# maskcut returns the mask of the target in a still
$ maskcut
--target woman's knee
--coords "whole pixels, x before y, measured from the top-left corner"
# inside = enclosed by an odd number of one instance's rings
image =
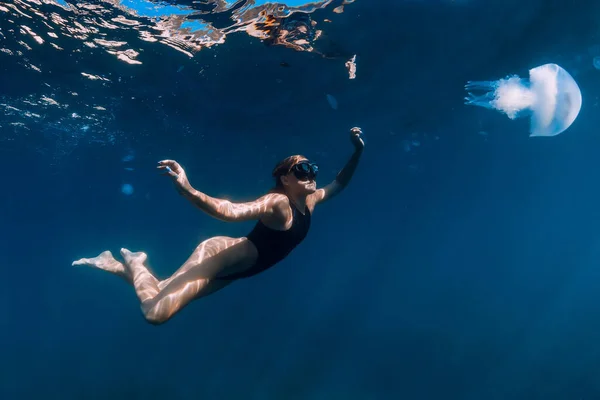
[[[161,325],[166,322],[167,322],[169,318],[158,315],[152,315],[144,314],[144,317],[147,322],[152,325],[156,326]]]
[[[141,308],[142,314],[147,322],[153,325],[160,325],[168,321],[172,316],[168,309],[162,308],[164,307],[159,307],[155,304],[151,304],[151,301],[147,301],[141,304]]]

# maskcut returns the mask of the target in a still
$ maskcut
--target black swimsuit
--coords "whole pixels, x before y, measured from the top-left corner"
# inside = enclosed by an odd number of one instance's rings
[[[306,236],[309,230],[311,221],[311,215],[307,206],[304,215],[290,202],[293,214],[293,221],[290,229],[283,231],[271,229],[265,225],[259,220],[251,232],[247,235],[247,239],[254,244],[258,252],[258,258],[255,264],[251,267],[244,271],[234,273],[218,278],[226,280],[244,278],[255,275],[271,267],[286,257]]]

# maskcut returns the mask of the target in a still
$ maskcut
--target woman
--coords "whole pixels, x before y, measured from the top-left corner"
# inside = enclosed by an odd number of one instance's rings
[[[271,267],[286,257],[305,237],[309,230],[312,213],[316,205],[335,196],[348,184],[357,166],[364,147],[361,129],[354,127],[350,132],[355,151],[346,165],[338,174],[333,182],[321,189],[316,189],[317,165],[300,155],[288,157],[279,163],[273,171],[275,188],[255,201],[244,203],[233,203],[227,200],[213,198],[193,188],[190,184],[184,170],[177,162],[170,160],[160,161],[158,168],[172,179],[178,191],[200,209],[218,219],[229,222],[254,220],[258,221],[253,230],[245,237],[238,238],[222,237],[213,237],[201,243],[186,262],[168,279],[159,281],[144,264],[147,258],[144,252],[133,253],[126,249],[120,249],[125,263],[118,262],[108,250],[94,258],[75,261],[72,265],[85,265],[111,272],[122,277],[132,284],[140,301],[143,314],[147,321],[153,324],[163,324],[191,301],[215,292],[237,280],[255,275]]]

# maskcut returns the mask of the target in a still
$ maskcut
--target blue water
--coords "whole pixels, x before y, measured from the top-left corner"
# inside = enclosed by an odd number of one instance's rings
[[[600,328],[600,210],[599,117],[600,75],[592,60],[600,54],[600,3],[589,0],[356,1],[335,12],[342,2],[292,2],[281,12],[285,23],[318,21],[302,48],[265,43],[265,39],[235,29],[231,16],[269,3],[224,2],[225,8],[197,19],[194,2],[155,3],[164,9],[137,16],[102,2],[89,2],[101,10],[86,19],[73,13],[71,1],[40,5],[22,0],[0,4],[0,150],[4,172],[0,200],[0,399],[391,399],[530,400],[599,399],[600,346],[597,333]],[[279,159],[300,152],[321,165],[320,185],[331,181],[353,151],[347,132],[353,125],[362,127],[368,144],[353,180],[343,194],[315,210],[310,235],[286,260],[270,270],[191,304],[164,325],[152,326],[143,319],[135,293],[125,282],[103,271],[71,267],[72,260],[122,248],[147,252],[152,270],[166,278],[182,264],[199,242],[216,235],[243,236],[253,223],[225,223],[210,218],[186,202],[155,169],[156,161],[170,157],[184,164],[193,186],[211,195],[241,201],[255,199],[271,187],[270,171]],[[572,127],[554,138],[529,138],[527,119],[512,121],[499,113],[463,105],[464,82],[527,74],[528,69],[550,62],[560,64],[575,77],[583,93],[583,109]],[[161,43],[160,16],[177,8],[187,20],[167,19],[173,39]],[[343,63],[357,54],[357,78],[351,80]],[[195,19],[198,37],[186,38],[183,29]],[[45,40],[40,45],[23,25]],[[151,11],[150,2],[130,2]],[[111,48],[104,41],[127,43]]]

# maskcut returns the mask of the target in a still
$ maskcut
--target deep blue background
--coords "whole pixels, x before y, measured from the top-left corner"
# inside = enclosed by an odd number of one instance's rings
[[[82,102],[111,98],[113,118],[105,128],[119,138],[114,143],[87,141],[69,147],[68,133],[51,127],[52,115],[23,135],[0,117],[3,178],[0,200],[0,398],[5,399],[379,399],[600,399],[599,291],[600,221],[598,105],[600,71],[594,70],[589,47],[600,43],[600,4],[594,1],[512,0],[447,2],[359,0],[339,15],[327,10],[316,12],[315,19],[330,18],[325,37],[345,55],[336,60],[265,45],[243,34],[230,36],[226,44],[199,52],[192,60],[165,46],[150,43],[141,66],[127,65],[100,51],[79,55],[79,60],[46,58],[42,74],[24,69],[6,54],[0,54],[0,87],[4,101],[44,91],[43,82],[82,93]],[[154,169],[157,160],[171,157],[183,163],[194,186],[212,195],[248,201],[270,188],[269,173],[277,160],[295,152],[304,154],[322,165],[321,184],[330,181],[352,152],[347,130],[357,124],[364,129],[368,145],[353,182],[341,196],[317,209],[309,237],[285,262],[257,277],[239,282],[214,295],[192,304],[165,325],[154,327],[143,321],[133,290],[113,275],[69,266],[73,260],[124,247],[148,253],[151,267],[163,278],[177,269],[200,241],[215,235],[243,236],[253,224],[227,224],[211,219],[188,205]],[[512,121],[496,112],[463,106],[464,82],[527,74],[529,68],[554,61],[573,73],[583,92],[583,108],[573,127],[554,138],[528,138],[527,120]],[[124,78],[122,84],[103,86],[80,78],[81,65]],[[358,54],[358,79],[349,81],[343,65],[347,55]],[[131,183],[136,191],[129,197],[119,192],[122,183]],[[330,108],[325,94],[337,97],[339,110]],[[133,150],[136,158],[127,164],[121,160]]]

